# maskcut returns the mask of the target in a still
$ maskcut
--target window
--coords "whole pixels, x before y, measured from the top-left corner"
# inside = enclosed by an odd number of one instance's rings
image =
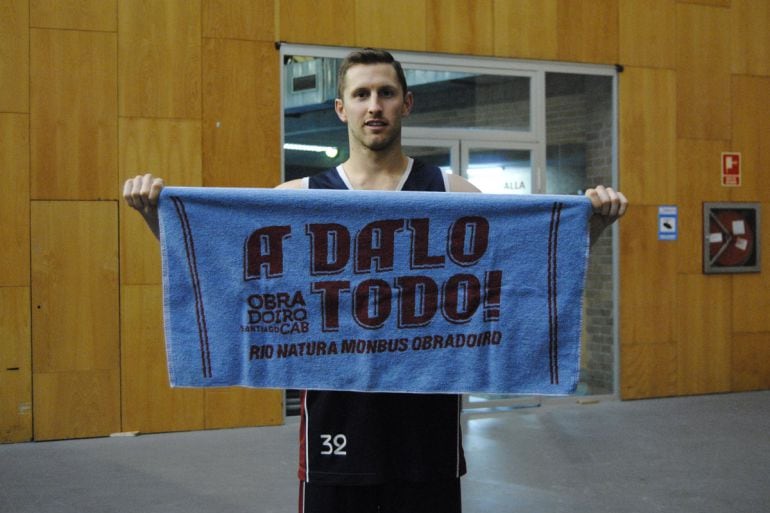
[[[599,183],[611,185],[615,176],[616,90],[616,70],[612,67],[425,54],[392,52],[404,67],[409,87],[415,94],[414,112],[404,120],[402,143],[407,154],[464,176],[486,193],[521,194],[537,193],[582,194],[585,189]],[[286,180],[311,175],[343,163],[348,157],[346,128],[333,111],[338,65],[350,49],[285,45],[280,49],[284,64],[283,89],[284,176]],[[614,390],[616,358],[614,326],[613,275],[612,237],[607,234],[593,250],[586,291],[583,391],[605,393]]]

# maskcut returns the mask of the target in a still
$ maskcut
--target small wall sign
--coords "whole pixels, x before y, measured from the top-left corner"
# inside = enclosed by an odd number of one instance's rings
[[[741,154],[732,152],[723,152],[721,155],[721,180],[722,186],[733,187],[741,186]]]
[[[678,207],[671,205],[665,205],[663,206],[659,206],[658,213],[658,240],[665,241],[673,241],[678,239]]]

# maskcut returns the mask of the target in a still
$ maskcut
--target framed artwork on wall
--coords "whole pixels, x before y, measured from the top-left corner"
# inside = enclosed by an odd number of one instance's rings
[[[736,273],[757,272],[761,271],[760,252],[760,207],[758,203],[735,203],[717,202],[715,203],[704,203],[703,210],[704,233],[703,256],[703,270],[705,274],[720,273]]]

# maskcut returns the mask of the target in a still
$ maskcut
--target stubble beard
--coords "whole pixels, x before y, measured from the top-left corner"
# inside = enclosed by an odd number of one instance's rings
[[[363,133],[360,137],[356,137],[361,147],[373,152],[381,152],[392,149],[400,140],[400,126],[397,129],[387,134],[383,134],[383,137],[378,137],[368,138]]]

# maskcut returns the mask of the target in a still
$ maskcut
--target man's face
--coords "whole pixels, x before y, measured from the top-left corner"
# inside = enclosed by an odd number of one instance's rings
[[[381,151],[392,147],[394,143],[400,142],[401,121],[404,116],[408,115],[412,107],[412,94],[402,91],[395,69],[389,64],[375,64],[367,65],[362,64],[349,67],[345,77],[345,87],[342,98],[335,101],[335,109],[339,118],[348,125],[350,144],[362,146],[373,151]]]

